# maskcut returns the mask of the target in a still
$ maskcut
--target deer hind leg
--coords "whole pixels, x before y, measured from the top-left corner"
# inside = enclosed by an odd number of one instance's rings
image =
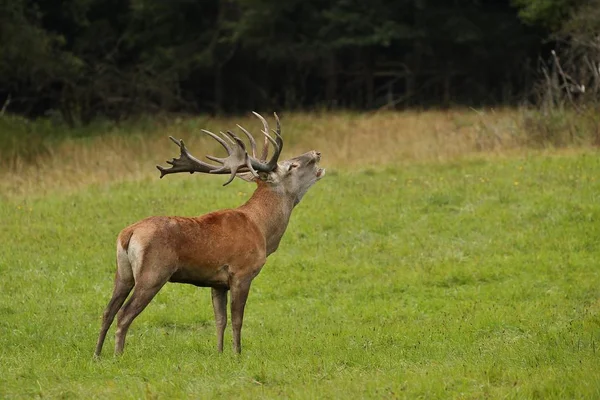
[[[126,335],[131,324],[136,317],[141,313],[174,273],[176,269],[169,254],[168,250],[160,247],[153,249],[148,247],[144,248],[141,243],[137,242],[134,235],[130,241],[127,253],[122,253],[123,258],[128,260],[122,264],[131,266],[127,271],[131,271],[132,276],[135,281],[133,292],[131,296],[117,314],[117,328],[115,336],[115,355],[123,353]]]
[[[127,332],[132,322],[146,307],[167,281],[169,277],[148,283],[144,282],[144,279],[137,280],[133,290],[133,294],[117,315],[117,327],[115,345],[115,354],[119,355],[123,353]]]
[[[250,288],[251,279],[237,279],[236,277],[232,277],[230,284],[231,296],[231,314],[233,333],[233,346],[236,353],[241,353],[241,332],[243,321],[244,311]]]
[[[212,297],[212,301],[214,312],[216,326],[217,340],[217,348],[218,352],[223,352],[223,345],[224,333],[227,323],[227,289],[219,288],[212,288],[211,291]]]
[[[118,311],[121,307],[134,285],[134,281],[132,276],[123,278],[119,273],[118,268],[115,277],[114,290],[111,298],[107,306],[104,311],[103,316],[102,324],[97,343],[94,355],[96,357],[100,356],[104,341],[107,333]]]

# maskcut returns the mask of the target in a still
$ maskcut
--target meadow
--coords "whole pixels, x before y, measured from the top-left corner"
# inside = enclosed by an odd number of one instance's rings
[[[278,251],[272,255],[251,288],[242,331],[243,354],[235,356],[231,348],[231,323],[226,330],[224,354],[217,354],[210,290],[168,283],[130,328],[124,356],[113,357],[114,326],[110,329],[101,360],[92,357],[103,310],[112,292],[116,236],[121,228],[148,215],[193,215],[241,204],[250,196],[254,185],[238,180],[224,188],[222,177],[181,174],[160,179],[155,167],[178,153],[166,136],[183,137],[193,155],[215,154],[218,148],[195,132],[200,128],[227,129],[240,123],[257,133],[259,124],[249,117],[180,119],[126,127],[100,127],[97,132],[49,140],[29,128],[12,144],[0,177],[0,398],[438,398],[591,399],[600,397],[600,158],[585,136],[559,149],[549,143],[532,147],[510,110],[481,113],[470,111],[451,112],[313,115],[291,114],[282,119],[286,158],[314,148],[322,151],[327,175],[313,187],[297,207]]]

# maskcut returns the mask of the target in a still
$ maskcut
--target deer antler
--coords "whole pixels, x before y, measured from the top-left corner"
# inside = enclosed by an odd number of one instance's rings
[[[166,162],[173,167],[166,169],[157,165],[162,177],[167,174],[185,172],[193,173],[198,172],[218,174],[230,174],[229,180],[222,186],[229,184],[234,178],[238,172],[251,172],[254,176],[258,177],[257,171],[262,172],[271,172],[276,168],[278,159],[283,147],[283,141],[281,134],[280,122],[278,116],[274,113],[277,123],[277,131],[273,131],[276,136],[276,141],[268,133],[268,123],[260,114],[253,112],[263,123],[265,140],[261,160],[256,159],[256,142],[252,135],[243,127],[237,125],[249,139],[252,150],[252,156],[248,155],[244,142],[230,131],[220,133],[227,141],[207,130],[200,130],[214,139],[223,146],[228,153],[228,157],[222,158],[206,155],[207,158],[222,165],[213,165],[202,161],[196,158],[189,153],[182,139],[177,140],[171,136],[168,137],[180,148],[180,157]],[[273,155],[269,161],[265,164],[269,141],[275,148]]]
[[[281,135],[281,131],[280,122],[278,117],[276,113],[274,113],[277,125],[277,131],[273,130],[273,133],[275,133],[277,140],[274,140],[269,134],[269,127],[267,121],[259,114],[255,112],[252,113],[259,118],[263,124],[264,129],[262,132],[265,137],[262,154],[261,155],[261,160],[265,162],[268,154],[268,145],[269,141],[274,145],[275,151],[271,159],[268,163],[268,165],[274,168],[277,163],[280,154],[283,147],[283,141]]]

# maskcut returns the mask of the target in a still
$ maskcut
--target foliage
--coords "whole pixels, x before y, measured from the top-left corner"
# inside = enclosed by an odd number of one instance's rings
[[[91,360],[103,308],[110,297],[114,272],[114,237],[122,227],[150,214],[196,215],[216,208],[235,206],[247,198],[252,187],[237,181],[225,190],[213,176],[186,176],[93,186],[68,194],[56,187],[54,194],[0,200],[1,240],[3,244],[0,289],[0,398],[101,398],[182,397],[209,398],[347,398],[596,398],[600,395],[598,357],[600,312],[598,255],[600,167],[597,154],[561,157],[535,156],[488,161],[481,160],[338,170],[331,169],[297,207],[282,243],[253,284],[245,317],[243,354],[236,358],[228,347],[223,355],[217,354],[209,290],[169,283],[131,327],[126,355],[115,360],[111,353],[113,326],[101,361]],[[229,326],[225,340],[232,340]]]
[[[512,0],[513,4],[520,8],[519,15],[524,21],[531,23],[541,24],[546,26],[555,31],[559,29],[564,21],[569,18],[569,14],[578,4],[584,4],[586,0]]]
[[[600,63],[600,45],[597,34],[600,23],[600,4],[599,0],[579,1],[549,0],[520,0],[515,3],[522,7],[521,14],[524,19],[531,22],[551,27],[553,32],[550,38],[553,46],[548,57],[540,57],[540,76],[533,88],[533,101],[549,119],[560,120],[565,109],[574,110],[580,114],[582,119],[596,121],[594,114],[599,107],[600,93],[600,76],[598,67]]]
[[[0,0],[0,103],[9,98],[7,110],[30,117],[57,114],[69,125],[87,124],[97,117],[121,120],[136,115],[161,111],[193,112],[204,111],[220,113],[262,108],[308,108],[318,106],[357,108],[467,104],[514,103],[527,88],[533,60],[540,49],[539,30],[523,26],[508,1],[496,3],[467,0],[450,3],[440,0],[378,0],[373,2],[320,0],[292,1],[258,0],[181,0],[166,2],[158,0],[110,1],[88,0],[48,1]]]

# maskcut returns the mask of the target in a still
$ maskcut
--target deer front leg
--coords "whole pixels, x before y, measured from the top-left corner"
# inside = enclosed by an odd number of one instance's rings
[[[216,326],[217,340],[217,346],[218,352],[223,352],[223,343],[224,333],[227,323],[227,289],[217,288],[212,288],[212,301],[214,312]]]
[[[231,295],[231,313],[233,332],[233,346],[236,353],[241,353],[241,332],[243,321],[244,310],[250,287],[251,279],[239,279],[233,278],[230,285]]]

